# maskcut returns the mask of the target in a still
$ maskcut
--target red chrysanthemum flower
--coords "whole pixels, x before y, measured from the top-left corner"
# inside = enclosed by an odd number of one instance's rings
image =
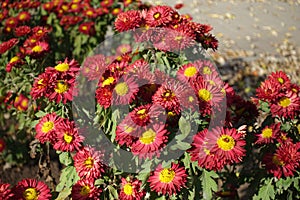
[[[56,128],[58,125],[63,119],[60,117],[55,114],[57,113],[51,113],[47,114],[39,120],[38,124],[35,127],[36,133],[35,138],[39,140],[41,143],[48,142],[46,141],[54,142],[54,141],[56,137]]]
[[[68,151],[73,152],[71,151],[77,150],[77,152],[82,145],[81,143],[83,142],[84,138],[81,134],[80,136],[78,129],[75,124],[74,121],[69,121],[68,119],[64,119],[64,120],[60,122],[56,128],[56,133],[57,137],[56,141],[53,146],[54,149],[60,151]]]
[[[96,98],[98,103],[105,108],[106,108],[110,107],[111,103],[112,95],[112,88],[108,86],[104,87],[98,87],[96,90]]]
[[[28,108],[29,99],[25,96],[23,94],[19,94],[21,95],[18,95],[15,99],[13,104],[15,108],[16,108],[21,111],[26,111]]]
[[[34,28],[33,26],[32,33],[32,38],[35,38],[37,40],[41,40],[41,39],[46,37],[47,35],[47,34],[51,32],[51,28],[40,26],[35,26]]]
[[[0,179],[0,199],[3,200],[7,200],[12,199],[12,198],[14,195],[11,190],[10,188],[10,184],[6,183],[2,183]],[[1,149],[0,151],[1,153]]]
[[[289,87],[291,83],[291,82],[288,76],[282,71],[275,71],[277,72],[272,72],[271,75],[268,76],[267,80],[270,80],[271,82],[279,84],[281,89],[285,89],[289,88]]]
[[[161,149],[165,146],[168,138],[168,131],[166,130],[164,125],[158,124],[154,124],[154,125],[150,127],[146,127],[141,129],[141,135],[138,140],[133,143],[131,148],[132,154],[137,155],[141,158],[152,158],[155,154],[155,156],[159,157]]]
[[[99,79],[99,78],[104,72],[106,68],[105,57],[104,55],[100,54],[95,54],[97,55],[89,56],[84,60],[82,71],[83,75],[87,77],[89,81],[90,80],[94,80]]]
[[[134,108],[134,110],[129,113],[130,116],[134,123],[138,126],[145,126],[150,123],[153,123],[157,118],[158,120],[159,115],[163,113],[164,111],[164,110],[161,106],[154,104],[145,104],[147,105],[142,105],[138,107]]]
[[[192,86],[197,96],[199,101],[199,105],[200,111],[203,116],[209,114],[207,115],[211,114],[213,108],[217,108],[216,109],[220,106],[220,101],[221,103],[224,99],[224,96],[222,92],[221,93],[221,88],[218,86],[212,85],[207,82],[206,83],[200,75],[195,81],[192,82],[194,83]]]
[[[157,5],[159,6],[154,6],[149,9],[146,15],[145,21],[146,19],[146,24],[150,26],[151,27],[155,27],[168,24],[172,19],[172,14],[173,10],[171,7],[167,6],[163,6]]]
[[[2,153],[6,147],[6,145],[5,141],[1,138],[0,139],[0,153]]]
[[[76,182],[72,187],[72,191],[71,196],[72,194],[72,199],[77,200],[98,200],[100,195],[102,191],[102,189],[94,186],[94,180],[92,179],[84,179]]]
[[[13,47],[17,44],[18,44],[19,40],[17,38],[13,38],[0,44],[0,54],[3,54],[7,51]]]
[[[75,78],[66,79],[65,80],[63,76],[61,79],[58,79],[54,81],[54,88],[51,92],[51,93],[46,96],[50,99],[48,100],[54,101],[57,103],[61,102],[65,105],[67,101],[72,101],[73,99],[73,95],[75,84]]]
[[[24,36],[30,33],[31,32],[31,28],[28,26],[18,26],[20,27],[16,27],[14,30],[16,36],[19,37]]]
[[[101,162],[101,159],[104,155],[100,152],[91,147],[87,146],[77,152],[73,158],[74,162],[74,165],[79,176],[79,177],[87,179],[95,179],[99,178],[104,171],[104,166]]]
[[[120,124],[119,123],[116,129],[116,136],[115,140],[116,140],[118,144],[122,146],[122,145],[131,146],[138,136],[140,134],[139,129],[136,125],[132,120],[129,115],[125,117]]]
[[[18,19],[15,17],[11,17],[7,18],[5,22],[5,26],[11,28],[16,28],[14,27],[18,26]]]
[[[33,58],[39,58],[43,56],[47,53],[49,52],[50,48],[48,43],[47,42],[37,41],[34,46],[32,46],[26,49],[26,54],[30,55]]]
[[[261,133],[257,135],[258,138],[255,143],[258,144],[267,144],[275,142],[280,136],[280,123],[276,123],[269,126],[264,127],[261,132]]]
[[[48,92],[51,86],[52,82],[51,83],[51,78],[50,74],[46,73],[42,73],[36,78],[31,89],[30,94],[32,98],[33,99],[37,99],[43,96],[47,96],[45,95],[49,93]]]
[[[87,35],[94,35],[95,33],[95,29],[94,22],[85,22],[81,24],[80,25],[78,29],[79,31],[80,32]]]
[[[280,94],[281,96],[283,95],[278,93],[280,93],[280,84],[270,81],[268,79],[261,83],[260,87],[256,89],[256,96],[261,100],[267,101],[270,102],[277,98]]]
[[[196,77],[200,75],[199,73],[199,69],[198,65],[196,65],[193,63],[187,63],[189,64],[182,65],[179,69],[177,73],[177,75],[178,79],[184,82],[189,81],[195,79],[196,79]]]
[[[118,15],[115,21],[115,27],[117,31],[122,32],[129,30],[131,30],[140,27],[142,20],[141,14],[140,11],[133,10],[129,10],[129,11],[121,13]]]
[[[6,71],[9,72],[11,72],[11,69],[14,67],[18,67],[24,64],[24,62],[21,58],[21,57],[17,55],[17,56],[12,57],[9,62],[10,63],[7,63],[6,67]]]
[[[119,194],[119,199],[122,200],[142,200],[146,193],[145,191],[141,189],[142,182],[139,180],[135,179],[128,181],[124,178],[122,178],[121,181],[121,186],[122,184]]]
[[[245,155],[246,151],[245,151],[244,147],[246,143],[244,139],[244,134],[240,132],[233,128],[223,128],[217,127],[212,129],[212,131],[207,134],[207,143],[209,151],[214,155],[214,159],[215,159],[219,162],[226,164],[238,163],[242,161],[242,159]]]
[[[18,182],[16,186],[13,189],[13,193],[15,194],[14,199],[19,200],[27,200],[31,199],[38,200],[49,200],[51,199],[51,195],[49,187],[43,182],[35,180],[36,179],[23,179],[22,181]]]
[[[179,114],[181,110],[181,99],[183,99],[182,95],[183,95],[186,90],[187,90],[181,82],[172,79],[163,83],[158,89],[152,97],[153,103],[158,104],[165,108],[165,109],[175,111],[176,114]]]
[[[70,76],[75,77],[80,68],[80,66],[78,62],[74,59],[73,59],[70,61],[69,62],[67,57],[64,61],[64,62],[59,61],[59,63],[55,66],[53,70],[55,69],[58,72],[62,74],[66,74]],[[47,71],[49,73],[51,73],[52,68],[48,68]]]
[[[164,195],[169,194],[167,195],[171,196],[181,190],[181,188],[186,187],[185,184],[187,180],[187,175],[184,167],[180,167],[180,165],[178,164],[172,163],[172,166],[169,168],[164,168],[163,169],[161,165],[159,165],[149,178],[148,181],[150,185],[151,190]]]
[[[293,176],[295,171],[299,168],[300,164],[300,141],[295,144],[291,142],[286,142],[282,144],[276,150],[274,154],[267,153],[263,158],[263,162],[266,166],[267,171],[272,174],[279,179],[280,178],[284,175],[286,177]]]
[[[122,105],[131,103],[138,91],[139,90],[138,85],[134,80],[132,77],[128,77],[128,76],[124,78],[123,77],[117,82],[113,90],[113,102],[115,105],[119,105],[122,104]]]
[[[300,96],[299,98],[298,94],[294,93],[291,91],[290,90],[287,94],[279,98],[278,99],[278,100],[273,103],[271,103],[271,112],[273,116],[285,117],[293,119],[299,113],[300,107]]]
[[[31,17],[29,12],[25,11],[23,11],[19,13],[17,17],[17,18],[21,23],[29,21]]]
[[[221,170],[224,166],[225,165],[224,160],[218,160],[216,159],[214,154],[210,151],[212,146],[208,146],[207,143],[206,136],[208,131],[209,130],[205,129],[204,130],[199,132],[194,136],[193,141],[191,145],[192,147],[187,151],[190,153],[191,157],[191,161],[197,161],[198,165],[198,166],[211,170]]]

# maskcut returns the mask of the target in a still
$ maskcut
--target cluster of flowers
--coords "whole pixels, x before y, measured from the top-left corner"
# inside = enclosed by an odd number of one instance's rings
[[[115,16],[124,11],[121,10],[135,3],[136,3],[138,7],[142,5],[140,1],[132,0],[123,0],[118,1],[118,5],[114,0],[108,0],[102,1],[94,6],[90,0],[80,1],[72,0],[74,1],[53,1],[42,4],[43,9],[49,13],[53,13],[57,16],[60,21],[60,25],[67,29],[76,25],[79,24],[78,31],[84,34],[91,35],[95,35],[95,19],[105,15],[111,14]],[[121,3],[125,7],[121,9]]]
[[[287,177],[292,176],[300,165],[300,142],[290,134],[287,133],[281,130],[284,121],[288,122],[295,119],[299,120],[300,108],[300,88],[298,84],[293,84],[286,74],[282,71],[274,72],[270,75],[266,79],[257,90],[256,96],[258,97],[253,100],[259,104],[259,100],[267,103],[274,121],[272,123],[262,128],[261,132],[257,136],[256,144],[261,145],[269,145],[271,150],[264,156],[263,161],[268,171],[278,178],[279,178],[283,175]],[[273,149],[271,144],[275,145],[275,152]],[[300,132],[299,127],[297,132]]]
[[[9,109],[13,106],[15,108],[20,111],[26,111],[28,109],[29,103],[29,98],[22,94],[16,95],[12,92],[8,92],[5,97],[3,101],[3,102],[8,110]]]
[[[6,66],[6,71],[9,72],[11,71],[13,67],[20,67],[25,63],[24,58],[25,56],[29,55],[30,57],[35,59],[43,57],[47,53],[49,52],[50,48],[48,41],[48,33],[51,32],[51,29],[41,26],[36,26],[32,28],[25,25],[20,25],[22,26],[17,26],[13,28],[16,38],[9,39],[8,41],[1,43],[0,48],[0,53],[2,54],[18,44],[20,40],[25,40],[22,45],[19,45],[19,52],[14,56],[9,61]],[[10,25],[16,25],[18,22],[11,22]]]
[[[105,168],[101,160],[103,156],[103,153],[89,146],[83,146],[84,137],[79,133],[78,128],[75,127],[75,123],[60,117],[54,113],[46,115],[40,119],[38,124],[36,126],[36,138],[42,143],[49,142],[53,144],[53,148],[60,151],[76,152],[73,157],[75,168],[80,178],[80,180],[73,186],[72,193],[73,199],[89,198],[90,199],[98,199],[102,189],[94,185],[95,180],[101,177],[104,172]],[[163,168],[160,166],[153,172],[148,181],[152,190],[159,193],[172,195],[177,193],[175,192],[185,185],[187,175],[184,168],[179,166],[179,164],[173,163],[170,168]],[[145,196],[146,192],[141,189],[142,182],[133,177],[127,177],[127,179],[122,178],[119,199],[131,199],[129,198],[141,199]]]
[[[172,31],[163,31],[163,37],[161,34],[157,34],[156,30],[154,34],[151,34],[151,30],[146,32],[146,36],[142,36],[143,40],[148,40],[155,44],[160,48],[167,50],[178,49],[183,49],[192,45],[196,42],[200,43],[204,49],[212,48],[210,49],[216,50],[218,46],[218,40],[209,32],[213,29],[210,25],[202,24],[195,22],[191,21],[191,18],[187,17],[187,15],[181,15],[175,10],[168,6],[154,6],[147,10],[138,11],[132,10],[125,12],[119,14],[115,22],[115,27],[117,31],[122,32],[139,28],[147,29],[152,28],[164,28]]]
[[[33,99],[37,99],[41,97],[45,97],[52,101],[56,101],[57,103],[61,102],[65,104],[68,101],[72,101],[73,97],[73,93],[76,92],[75,88],[75,82],[76,76],[79,70],[79,65],[77,61],[73,59],[70,61],[66,58],[63,63],[61,61],[54,67],[47,67],[44,73],[40,74],[35,80],[32,87],[30,94]]]

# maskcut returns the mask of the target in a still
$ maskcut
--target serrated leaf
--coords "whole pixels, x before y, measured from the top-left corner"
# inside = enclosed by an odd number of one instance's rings
[[[77,174],[76,170],[74,166],[68,166],[62,170],[60,178],[60,182],[56,187],[56,191],[59,192],[63,190],[65,188],[70,188],[80,179],[78,175]]]
[[[118,199],[118,194],[117,190],[113,187],[109,185],[108,187],[110,199]]]
[[[180,117],[179,122],[178,121],[179,128],[182,134],[186,137],[190,134],[191,129],[191,125],[189,121],[187,121],[184,117]]]
[[[257,199],[266,200],[275,199],[275,195],[274,186],[272,185],[273,179],[267,179],[265,183],[266,183],[266,184],[262,186],[259,190],[257,197]]]
[[[103,179],[99,179],[95,180],[94,186],[95,185],[96,186],[101,185],[105,182],[104,181]]]
[[[218,175],[213,171],[208,171],[204,169],[203,168],[203,172],[201,176],[202,183],[203,189],[203,198],[206,199],[212,199],[212,192],[215,191],[213,192],[217,191],[217,184],[214,178],[218,178]]]
[[[67,188],[63,189],[63,190],[59,192],[59,194],[55,200],[63,200],[67,199],[67,198],[71,193],[71,188]]]
[[[72,164],[73,160],[69,152],[61,152],[63,153],[59,154],[59,158],[60,162],[66,166],[67,166],[71,164]]]

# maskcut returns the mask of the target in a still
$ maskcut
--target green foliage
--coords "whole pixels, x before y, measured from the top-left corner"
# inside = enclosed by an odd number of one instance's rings
[[[215,179],[219,177],[217,173],[213,171],[208,171],[205,169],[203,169],[201,177],[201,180],[203,192],[203,199],[212,199],[213,193],[217,191],[217,184],[215,180]]]

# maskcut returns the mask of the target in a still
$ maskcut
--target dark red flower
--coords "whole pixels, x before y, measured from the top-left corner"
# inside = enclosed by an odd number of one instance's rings
[[[7,51],[13,47],[17,44],[18,44],[19,40],[17,38],[13,38],[0,44],[0,54],[3,54]]]

